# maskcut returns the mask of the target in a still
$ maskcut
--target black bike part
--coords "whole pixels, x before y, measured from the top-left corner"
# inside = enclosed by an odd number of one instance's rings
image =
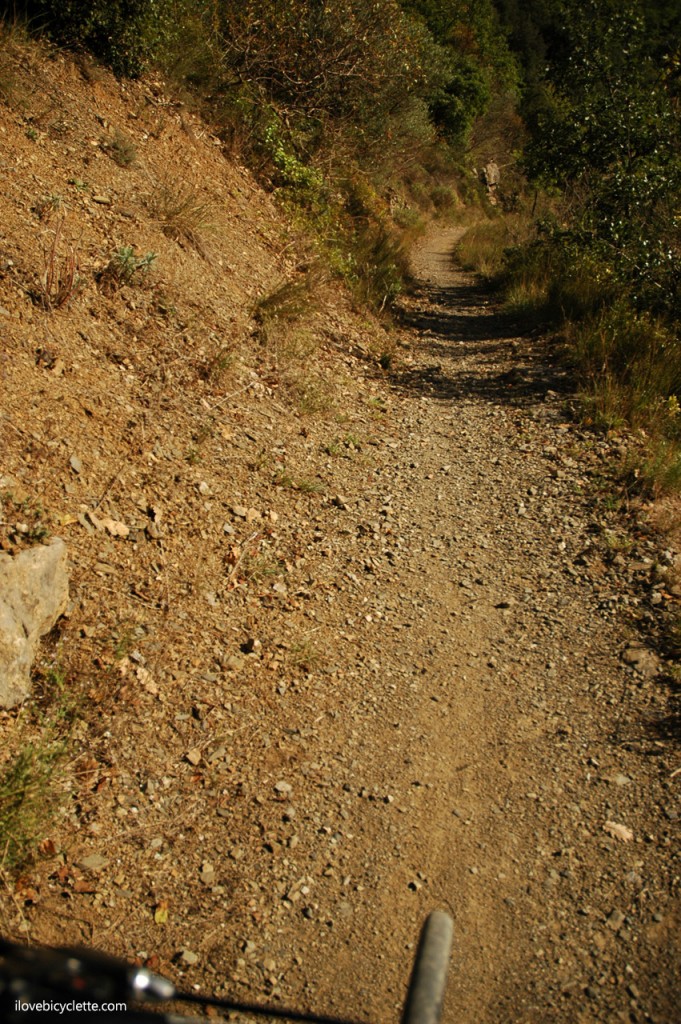
[[[209,1005],[231,1011],[310,1024],[359,1024],[339,1018],[302,1012],[273,1005],[253,1004],[192,993],[178,992],[168,979],[93,949],[29,947],[12,943],[0,937],[0,1022],[20,1021],[24,1024],[48,1020],[47,1011],[33,1012],[18,1007],[20,1001],[30,1004],[56,1002],[81,1001],[96,1005],[119,1002],[128,1007],[123,1017],[105,1015],[112,1024],[147,1021],[178,1021],[182,1019],[172,1015],[152,1014],[133,1005],[140,1001],[178,1001],[205,1006]]]
[[[41,988],[65,995],[77,997],[85,992],[92,1003],[133,1000],[166,1001],[175,997],[175,987],[170,981],[143,968],[133,966],[124,961],[95,950],[75,947],[51,948],[22,946],[0,938],[0,978],[21,979],[27,985],[38,984]]]

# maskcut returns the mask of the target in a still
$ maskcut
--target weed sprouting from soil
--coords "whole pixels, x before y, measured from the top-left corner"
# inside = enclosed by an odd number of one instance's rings
[[[157,258],[157,253],[149,252],[141,256],[136,256],[134,247],[127,245],[119,248],[112,256],[107,266],[101,274],[101,280],[114,286],[129,285],[133,284],[142,276],[146,275],[154,264]]]
[[[61,782],[65,758],[69,748],[69,729],[74,716],[74,701],[67,692],[64,671],[58,666],[47,671],[44,680],[51,699],[47,712],[37,712],[38,730],[0,769],[0,863],[4,869],[15,870],[29,858],[49,827],[60,805],[62,797]],[[37,714],[34,707],[30,714]]]
[[[104,142],[102,147],[111,157],[117,165],[124,168],[134,165],[137,159],[137,151],[135,146],[130,138],[118,130],[116,130],[112,139]]]
[[[159,221],[166,236],[177,242],[186,241],[201,254],[205,256],[205,235],[212,229],[213,213],[212,203],[205,198],[196,187],[188,183],[179,181],[169,176],[156,181],[153,186],[148,200],[151,213]]]
[[[63,216],[56,225],[51,244],[44,254],[44,269],[39,281],[38,287],[34,294],[35,300],[47,311],[53,311],[67,306],[78,287],[77,274],[77,263],[74,251],[71,247],[65,256],[60,255],[60,246],[64,221]]]

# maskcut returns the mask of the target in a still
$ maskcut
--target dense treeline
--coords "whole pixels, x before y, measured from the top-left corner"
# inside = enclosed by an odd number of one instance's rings
[[[533,297],[544,314],[565,325],[579,366],[590,383],[595,411],[606,427],[624,418],[672,442],[681,440],[679,401],[681,394],[681,341],[678,334],[681,309],[681,8],[675,0],[497,0],[497,8],[522,73],[521,110],[530,135],[523,156],[530,183],[553,198],[534,228],[534,240],[515,249],[506,263],[507,282],[515,293]],[[681,483],[681,466],[676,445],[662,445],[658,459],[668,476]]]
[[[570,197],[569,238],[605,273],[630,287],[638,308],[678,314],[680,300],[678,197],[681,184],[681,125],[679,114],[681,8],[670,3],[623,2],[616,0],[534,0],[519,11],[515,0],[502,0],[500,4],[527,73],[522,110],[532,132],[525,159],[532,180]]]
[[[423,0],[245,0],[26,0],[6,5],[8,12],[20,9],[30,22],[63,43],[87,47],[121,75],[137,76],[151,63],[172,67],[189,82],[202,87],[209,85],[223,97],[250,94],[275,105],[280,112],[343,124],[353,133],[389,137],[385,116],[391,124],[418,106],[411,118],[414,134],[433,138],[433,128],[448,141],[462,142],[475,117],[484,111],[496,84],[513,82],[516,70],[491,0],[438,2]]]

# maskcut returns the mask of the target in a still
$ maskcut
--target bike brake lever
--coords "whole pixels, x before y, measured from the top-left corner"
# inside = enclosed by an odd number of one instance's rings
[[[0,976],[32,982],[75,995],[86,992],[94,999],[102,1001],[113,999],[148,1001],[156,1002],[173,999],[176,994],[175,986],[169,980],[146,969],[132,966],[124,961],[90,949],[27,947],[0,938]]]

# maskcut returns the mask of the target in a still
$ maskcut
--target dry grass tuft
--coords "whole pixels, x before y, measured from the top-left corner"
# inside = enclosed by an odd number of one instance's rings
[[[309,316],[320,307],[319,288],[325,277],[320,265],[315,264],[307,268],[294,279],[281,282],[257,299],[253,305],[252,314],[259,326],[261,340],[267,342],[274,330],[283,325],[291,325],[305,316]]]
[[[24,744],[0,769],[0,867],[13,871],[30,858],[39,842],[44,839],[62,800],[65,759],[69,749],[69,734],[75,713],[74,699],[67,693],[64,676],[60,669],[54,668],[47,673],[46,680],[53,692],[49,711],[40,715],[40,726],[38,730],[31,729],[32,739]]]
[[[47,311],[53,311],[65,307],[70,301],[77,289],[77,263],[74,251],[71,247],[63,258],[59,253],[63,226],[65,217],[62,217],[56,225],[51,245],[44,253],[44,269],[34,296],[38,303]]]
[[[202,255],[206,256],[205,245],[205,235],[211,231],[213,226],[213,204],[203,196],[195,186],[166,176],[153,185],[148,202],[151,213],[161,223],[164,234],[178,243],[187,242]]]

